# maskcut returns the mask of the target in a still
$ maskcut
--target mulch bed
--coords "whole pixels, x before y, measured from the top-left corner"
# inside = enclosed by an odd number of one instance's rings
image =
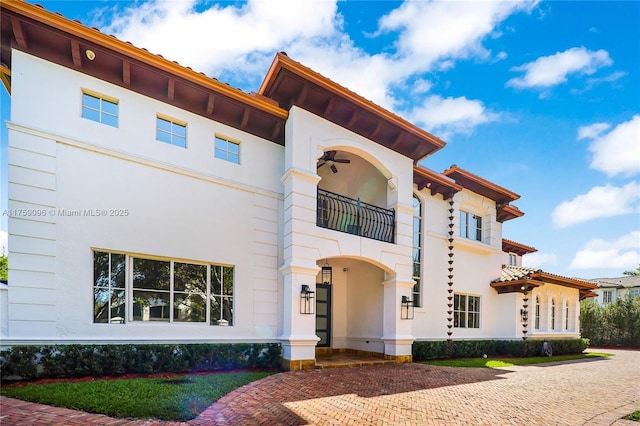
[[[196,372],[187,372],[173,373],[169,372],[145,374],[138,374],[132,373],[115,376],[93,376],[79,377],[57,378],[45,378],[30,380],[19,380],[13,381],[3,380],[1,383],[2,387],[20,387],[32,385],[40,385],[45,384],[67,382],[67,383],[92,381],[148,378],[153,379],[157,378],[162,379],[174,379],[175,384],[185,383],[185,376],[205,376],[230,373],[251,372],[278,372],[277,370],[261,369],[256,368],[254,369],[221,370],[214,371]]]

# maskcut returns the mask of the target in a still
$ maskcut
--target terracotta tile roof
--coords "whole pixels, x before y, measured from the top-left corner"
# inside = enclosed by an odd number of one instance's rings
[[[538,272],[542,272],[542,270],[530,267],[504,265],[501,272],[501,276],[492,282],[506,282],[511,281],[531,278],[531,274]]]

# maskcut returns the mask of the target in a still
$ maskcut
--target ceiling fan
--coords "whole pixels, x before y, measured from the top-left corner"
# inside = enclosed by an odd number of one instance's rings
[[[336,168],[335,163],[343,163],[347,164],[352,161],[348,159],[336,159],[335,156],[337,151],[333,150],[329,150],[331,151],[326,151],[323,155],[319,160],[318,168],[322,167],[323,165],[328,164],[333,173],[337,173],[338,171],[337,166]]]

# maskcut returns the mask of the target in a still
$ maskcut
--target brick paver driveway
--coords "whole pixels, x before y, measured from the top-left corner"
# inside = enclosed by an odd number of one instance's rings
[[[610,350],[616,355],[606,359],[493,369],[461,369],[411,364],[284,373],[271,376],[230,393],[211,406],[189,424],[205,425],[443,425],[638,425],[634,422],[619,420],[621,416],[640,408],[640,351]],[[131,422],[67,410],[26,403],[4,398],[0,415],[2,424],[139,424],[172,424],[149,421]]]

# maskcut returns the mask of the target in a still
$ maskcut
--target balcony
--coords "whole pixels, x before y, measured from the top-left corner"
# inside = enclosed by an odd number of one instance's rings
[[[395,210],[379,207],[354,199],[318,188],[317,197],[317,226],[385,242],[394,243],[395,225]]]

